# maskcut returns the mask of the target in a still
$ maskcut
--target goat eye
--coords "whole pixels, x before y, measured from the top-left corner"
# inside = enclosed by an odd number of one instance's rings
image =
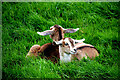
[[[68,45],[68,43],[65,43],[65,45]]]
[[[75,42],[75,44],[77,43],[79,42]]]
[[[62,45],[62,43],[58,44],[61,45]]]

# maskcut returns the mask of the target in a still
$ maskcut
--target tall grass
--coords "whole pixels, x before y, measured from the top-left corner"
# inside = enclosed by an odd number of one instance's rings
[[[120,13],[119,8],[119,3],[108,3],[110,2],[102,3],[91,3],[76,2],[78,3],[72,2],[51,2],[47,3],[43,2],[18,2],[20,3],[14,2],[3,2],[2,5],[2,48],[2,78],[4,79],[25,78],[94,78],[94,79],[98,78],[102,79],[107,78],[118,78],[118,71],[119,45],[118,45],[120,41],[118,38],[119,16]],[[75,39],[79,39],[86,38],[85,42],[93,45],[97,48],[101,55],[94,60],[86,59],[84,59],[80,61],[74,61],[70,63],[54,64],[50,61],[39,58],[36,59],[32,58],[25,59],[25,57],[29,50],[31,46],[35,45],[33,44],[38,44],[42,46],[43,44],[52,42],[52,39],[48,36],[41,36],[37,34],[37,31],[44,31],[48,29],[55,24],[61,25],[65,28],[80,28],[80,30],[75,33],[71,33],[65,34],[65,37],[70,37]]]

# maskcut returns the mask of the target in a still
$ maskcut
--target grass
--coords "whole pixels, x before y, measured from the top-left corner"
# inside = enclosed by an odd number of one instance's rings
[[[118,79],[119,76],[118,71],[119,46],[118,46],[120,41],[118,38],[118,29],[119,25],[118,24],[120,19],[119,14],[120,14],[119,7],[119,3],[111,3],[107,2],[103,3],[95,2],[97,3],[81,2],[60,2],[51,2],[47,3],[43,2],[18,2],[20,3],[14,2],[3,2],[2,5],[2,78],[5,79],[26,78],[90,78],[88,79],[93,78],[93,79],[100,78],[100,79],[109,78]],[[25,57],[29,50],[31,46],[35,45],[33,44],[38,44],[42,46],[43,44],[52,42],[52,39],[48,36],[41,36],[37,34],[37,30],[41,32],[47,30],[52,26],[56,24],[58,24],[66,28],[80,28],[80,30],[75,33],[71,33],[65,34],[65,37],[70,37],[75,39],[79,39],[86,38],[85,42],[93,45],[97,48],[100,53],[100,56],[95,58],[95,60],[85,59],[80,60],[82,61],[72,61],[74,62],[58,65],[60,64],[54,64],[50,61],[49,61],[39,58],[36,59],[32,58],[25,59]]]

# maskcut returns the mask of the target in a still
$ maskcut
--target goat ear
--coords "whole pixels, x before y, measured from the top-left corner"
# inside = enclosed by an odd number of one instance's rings
[[[84,39],[80,39],[82,40],[75,40],[75,43],[80,43],[86,40]]]
[[[79,28],[75,29],[63,29],[64,31],[64,33],[73,33],[79,30]]]
[[[47,35],[51,35],[55,32],[52,30],[47,30],[43,32],[37,32],[38,34],[43,36]]]

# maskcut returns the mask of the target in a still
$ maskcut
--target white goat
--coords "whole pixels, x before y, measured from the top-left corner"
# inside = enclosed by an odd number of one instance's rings
[[[59,50],[60,58],[61,62],[71,62],[73,59],[78,58],[76,59],[80,60],[84,57],[87,58],[87,56],[91,58],[94,57],[98,56],[99,54],[96,49],[94,49],[92,50],[93,49],[88,48],[88,50],[76,49],[78,48],[78,44],[76,47],[75,43],[79,43],[79,47],[82,46],[80,47],[84,46],[88,46],[92,48],[94,48],[92,45],[84,43],[82,42],[86,39],[79,40],[75,40],[70,38],[65,38],[59,41],[55,41],[56,44],[59,45]],[[91,51],[89,52],[89,50],[91,50],[93,51]]]

